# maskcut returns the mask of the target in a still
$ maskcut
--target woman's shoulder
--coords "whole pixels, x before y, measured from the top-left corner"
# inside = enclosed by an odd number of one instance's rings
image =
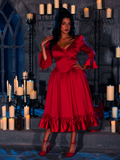
[[[76,41],[79,43],[84,40],[84,39],[83,35],[75,35]]]

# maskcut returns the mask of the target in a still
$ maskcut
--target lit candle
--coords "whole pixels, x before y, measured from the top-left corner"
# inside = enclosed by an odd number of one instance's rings
[[[84,17],[87,18],[89,17],[89,8],[85,7],[84,10]]]
[[[107,85],[107,100],[109,101],[113,101],[114,99],[114,86],[109,85],[108,87]]]
[[[34,81],[32,80],[28,80],[27,83],[27,94],[30,95],[30,93],[33,89],[34,91]]]
[[[102,0],[97,0],[97,9],[102,9]]]
[[[7,79],[7,94],[9,97],[9,83]]]
[[[48,4],[47,5],[47,14],[52,14],[52,4],[50,3]]]
[[[116,132],[116,121],[111,121],[111,132],[114,133]]]
[[[28,77],[28,72],[24,71],[26,72],[23,72],[23,79],[27,79]]]
[[[22,87],[18,87],[17,90],[17,94],[18,96],[22,96],[23,94],[23,88]]]
[[[30,99],[37,99],[37,91],[34,91],[34,90],[30,92]]]
[[[59,8],[59,0],[54,0],[54,8]]]
[[[29,20],[33,20],[33,14],[29,13],[27,15],[27,19]]]
[[[112,9],[110,8],[108,8],[106,12],[106,18],[111,18],[112,16]]]
[[[39,14],[43,15],[44,13],[44,4],[40,4],[39,7]]]
[[[118,107],[112,107],[112,116],[113,118],[117,118]]]
[[[29,130],[30,128],[30,115],[26,115],[26,130]]]
[[[30,107],[26,106],[24,108],[24,117],[26,117],[26,115],[29,115],[29,108]]]
[[[120,47],[118,47],[120,46],[116,47],[116,58],[120,58]]]
[[[7,130],[7,117],[3,117],[2,121],[3,119],[3,130]]]
[[[14,118],[10,118],[9,121],[9,130],[14,130],[15,126],[14,128],[15,125]]]
[[[63,5],[63,9],[64,8],[68,9],[68,4],[64,3]]]
[[[2,106],[2,117],[6,117],[6,106]]]
[[[0,129],[3,129],[3,121],[1,117],[0,122]]]
[[[11,95],[12,87],[9,83],[9,103],[11,100]]]
[[[15,115],[15,107],[14,106],[10,106],[9,109],[9,117],[14,117]]]
[[[71,14],[75,14],[75,5],[71,5]]]

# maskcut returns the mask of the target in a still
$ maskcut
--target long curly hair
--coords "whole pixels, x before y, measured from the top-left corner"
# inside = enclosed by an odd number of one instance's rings
[[[70,35],[71,35],[73,39],[75,36],[75,30],[73,17],[71,13],[66,9],[62,7],[58,10],[58,11],[55,17],[55,21],[52,33],[53,37],[54,37],[50,42],[49,48],[51,52],[52,47],[56,44],[60,37],[61,33],[61,26],[63,18],[69,18],[71,22],[71,28],[69,34]]]

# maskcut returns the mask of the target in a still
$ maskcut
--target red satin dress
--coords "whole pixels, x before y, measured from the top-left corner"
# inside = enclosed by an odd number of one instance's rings
[[[55,44],[52,48],[52,55],[49,50],[49,46],[50,42],[47,42],[46,45],[47,60],[43,61],[41,51],[39,54],[39,65],[42,69],[43,70],[51,65],[54,57],[56,63],[56,67],[53,70],[50,76],[47,89],[47,93],[46,97],[45,106],[44,112],[39,124],[39,127],[47,129],[50,128],[52,132],[74,132],[77,130],[85,130],[92,126],[98,126],[98,118],[94,111],[93,103],[91,94],[90,90],[85,71],[84,71],[80,69],[76,69],[73,65],[77,60],[77,55],[79,51],[87,52],[88,56],[88,57],[85,63],[86,64],[88,69],[93,68],[98,68],[98,67],[94,59],[95,54],[93,50],[86,44],[83,36],[81,34],[80,36],[76,35],[71,45],[65,49],[61,48],[59,45]]]

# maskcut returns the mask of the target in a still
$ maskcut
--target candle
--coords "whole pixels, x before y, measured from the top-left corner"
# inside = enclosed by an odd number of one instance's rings
[[[116,58],[120,58],[120,47],[118,47],[120,46],[116,47]]]
[[[37,91],[34,91],[34,90],[30,92],[30,99],[37,99]]]
[[[54,8],[59,8],[59,0],[54,0]]]
[[[84,10],[84,17],[87,18],[89,17],[89,8],[85,7]]]
[[[17,94],[18,96],[22,96],[23,94],[23,88],[22,87],[18,87],[17,90]]]
[[[34,81],[32,80],[28,80],[27,83],[27,94],[30,95],[30,93],[33,89],[34,91]]]
[[[7,94],[9,97],[9,83],[7,79]]]
[[[52,4],[48,3],[50,4],[47,4],[47,14],[52,14]]]
[[[2,121],[3,119],[3,130],[7,130],[7,117],[3,117]]]
[[[110,8],[108,8],[106,12],[106,18],[111,18],[112,16],[112,9]]]
[[[0,129],[3,129],[3,121],[1,117],[0,122]]]
[[[109,85],[108,87],[107,85],[107,100],[109,101],[113,101],[114,99],[114,86]]]
[[[28,77],[28,72],[24,71],[26,72],[23,72],[23,79],[27,79]]]
[[[9,103],[11,100],[11,95],[12,87],[9,83]]]
[[[9,109],[9,117],[14,117],[15,115],[15,107],[14,106],[10,106]]]
[[[112,116],[113,118],[117,118],[118,107],[112,107]]]
[[[44,15],[44,4],[40,4],[39,7],[39,14]]]
[[[75,14],[75,5],[71,5],[71,14]]]
[[[26,105],[24,108],[24,117],[26,117],[26,115],[29,115],[29,107]]]
[[[64,8],[68,9],[68,4],[64,3],[63,5],[63,9]]]
[[[30,115],[26,115],[26,130],[29,130],[30,128]]]
[[[29,13],[27,15],[27,19],[29,20],[33,20],[33,14]]]
[[[9,130],[14,130],[15,127],[13,126],[15,126],[14,119],[15,118],[10,118],[9,121]]]
[[[111,132],[114,133],[116,132],[116,121],[112,120],[114,121],[111,121]]]
[[[14,93],[15,95],[18,87],[18,84],[17,75],[14,80]]]
[[[2,117],[6,117],[6,106],[2,106]]]
[[[102,0],[97,0],[97,9],[102,9]]]

